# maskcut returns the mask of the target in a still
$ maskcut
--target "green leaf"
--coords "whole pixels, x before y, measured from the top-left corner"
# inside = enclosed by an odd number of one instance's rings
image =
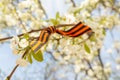
[[[74,11],[74,15],[75,15],[81,11],[83,9],[80,8]]]
[[[109,0],[109,1],[113,6],[115,2],[115,0]]]
[[[29,53],[28,58],[29,63],[33,64],[31,63],[33,62],[32,59],[31,53]]]
[[[102,31],[103,35],[106,35],[106,32],[104,28]]]
[[[37,51],[37,52],[33,54],[33,58],[39,62],[43,61],[43,56],[41,50]]]
[[[85,42],[84,47],[87,53],[90,53],[91,52],[89,47]]]
[[[51,22],[55,25],[60,24],[58,23],[60,22],[55,19],[50,19]]]
[[[106,18],[104,17],[103,16],[99,23],[101,24],[105,24],[106,22]]]
[[[3,5],[0,1],[0,7],[4,6]]]
[[[96,38],[93,36],[91,36],[90,39],[90,41],[96,41]]]
[[[27,33],[23,35],[24,38],[28,40],[29,38],[29,34]]]
[[[60,15],[58,11],[56,14],[56,19],[60,18]]]
[[[56,22],[56,20],[54,19],[50,19],[50,20],[54,25]]]

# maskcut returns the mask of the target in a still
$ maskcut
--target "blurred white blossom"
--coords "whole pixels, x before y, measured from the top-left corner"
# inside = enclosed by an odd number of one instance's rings
[[[90,69],[88,70],[88,74],[91,78],[92,77],[94,76],[94,72]]]
[[[16,25],[17,21],[12,15],[13,14],[8,14],[10,15],[6,15],[5,18],[6,22],[8,26],[12,26]]]
[[[60,60],[61,58],[61,57],[60,53],[56,52],[54,53],[53,51],[53,57],[54,55],[55,59]]]
[[[11,45],[9,46],[13,49],[17,49],[15,48],[17,47],[19,42],[19,38],[16,36],[14,36],[11,40]]]
[[[29,8],[33,3],[31,0],[23,0],[25,1],[21,1],[18,5],[19,9]]]
[[[118,70],[120,70],[120,65],[117,65],[116,68]]]
[[[75,73],[79,73],[80,71],[80,66],[78,64],[74,66]]]
[[[19,50],[15,49],[12,50],[13,54],[19,54]]]
[[[112,70],[111,70],[110,66],[109,68],[104,68],[104,70],[106,74],[110,74]]]
[[[112,53],[114,51],[111,49],[107,49],[106,52],[108,53]]]
[[[75,17],[71,14],[65,14],[66,19],[66,23],[69,24],[70,23],[74,23],[75,21]]]
[[[120,48],[120,41],[114,41],[113,46],[113,48]]]
[[[34,15],[35,15],[37,20],[39,20],[43,17],[44,17],[43,11],[40,9],[35,9]]]
[[[24,59],[19,59],[21,58],[17,59],[16,64],[17,64],[23,67],[28,65],[28,62]]]
[[[64,60],[68,60],[72,57],[69,55],[65,56],[64,55]]]
[[[39,37],[40,33],[36,32],[37,33],[32,33],[31,32],[30,37]]]
[[[120,64],[120,58],[118,57],[114,60],[119,64]]]
[[[90,17],[90,13],[88,11],[84,10],[83,11],[84,14],[81,14],[82,19],[87,19],[85,18]]]
[[[92,80],[99,80],[95,77],[94,76]]]
[[[44,26],[49,26],[47,22],[45,21],[43,21],[42,24]]]
[[[0,38],[3,38],[5,36],[1,34],[0,33]]]
[[[80,66],[80,70],[84,70],[86,67],[81,61],[82,64]]]
[[[106,69],[107,68],[111,67],[111,63],[109,62],[108,61],[105,65]]]

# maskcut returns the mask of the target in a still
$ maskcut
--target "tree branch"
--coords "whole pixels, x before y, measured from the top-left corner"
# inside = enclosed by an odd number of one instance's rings
[[[74,26],[76,24],[60,24],[54,27],[58,28],[68,26]],[[1,37],[0,42],[3,41],[8,40],[13,38],[13,36],[9,36],[11,37],[2,38]],[[28,33],[38,32],[44,29],[36,29],[38,30],[32,30],[26,33]],[[17,35],[19,37],[23,36],[25,33]],[[43,28],[45,29],[47,28]]]

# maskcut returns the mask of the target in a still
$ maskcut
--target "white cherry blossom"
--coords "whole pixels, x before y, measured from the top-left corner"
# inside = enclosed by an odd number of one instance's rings
[[[29,45],[29,42],[25,39],[21,39],[19,43],[20,47],[25,48]]]

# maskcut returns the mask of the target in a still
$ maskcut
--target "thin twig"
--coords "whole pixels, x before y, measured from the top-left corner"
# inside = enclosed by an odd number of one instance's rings
[[[100,62],[102,69],[103,75],[105,79],[106,80],[108,80],[108,78],[105,73],[103,69],[104,69],[104,65],[101,58],[100,53],[100,49],[98,49],[98,58]]]
[[[90,69],[95,73],[94,69],[93,69],[91,64],[90,61],[89,61],[86,59],[85,59],[88,64]],[[97,78],[96,73],[94,76]]]
[[[68,26],[74,26],[76,24],[60,24],[54,27],[58,28]],[[8,40],[13,38],[13,36],[9,36],[11,37],[1,38],[0,41]],[[38,30],[32,30],[26,33],[28,33],[38,32],[44,29],[36,29]],[[16,35],[19,37],[23,36],[25,33],[21,33],[23,34]],[[45,29],[47,28],[43,28]]]
[[[18,67],[19,65],[18,63],[13,69],[9,75],[7,76],[7,80],[10,80],[12,76]],[[24,54],[23,54],[21,58],[23,59],[28,52],[28,49],[27,49]]]
[[[17,64],[12,71],[8,77],[7,75],[7,80],[10,80],[13,74],[19,65]]]
[[[71,0],[71,1],[73,5],[73,7],[76,7],[76,5],[74,1],[75,0]]]
[[[54,56],[51,51],[45,51],[50,54],[55,61],[58,61]]]
[[[73,80],[78,80],[78,75],[80,74],[76,73],[75,74],[75,79]]]

